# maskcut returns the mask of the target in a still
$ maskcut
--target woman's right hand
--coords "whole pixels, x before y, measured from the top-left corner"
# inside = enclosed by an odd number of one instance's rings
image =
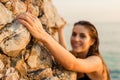
[[[43,27],[39,19],[28,12],[24,13],[23,13],[17,16],[17,20],[22,24],[29,30],[33,37],[40,41],[44,41],[47,36],[45,35],[48,35],[43,28]]]

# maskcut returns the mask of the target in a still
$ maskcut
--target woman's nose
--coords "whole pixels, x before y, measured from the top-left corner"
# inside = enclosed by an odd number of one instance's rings
[[[79,41],[80,40],[79,35],[76,35],[74,38],[75,41]]]

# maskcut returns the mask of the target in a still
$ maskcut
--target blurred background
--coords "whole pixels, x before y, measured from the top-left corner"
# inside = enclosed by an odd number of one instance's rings
[[[80,20],[87,20],[94,24],[96,27],[98,31],[100,40],[100,50],[105,61],[107,65],[110,70],[111,80],[120,80],[120,0],[53,0],[53,4],[54,4],[58,12],[67,22],[68,23],[65,29],[65,36],[67,43],[68,48],[71,49],[70,41],[71,31],[74,23]]]

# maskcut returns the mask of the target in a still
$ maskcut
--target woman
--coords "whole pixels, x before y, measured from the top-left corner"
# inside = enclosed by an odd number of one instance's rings
[[[58,32],[59,32],[60,41],[61,45],[56,41],[48,34],[45,31],[42,27],[42,25],[38,18],[36,17],[35,17],[29,13],[26,13],[22,14],[17,17],[18,21],[24,25],[30,32],[33,36],[33,37],[37,39],[39,43],[43,43],[51,53],[55,59],[56,60],[65,68],[68,70],[74,71],[78,73],[78,80],[110,80],[109,74],[106,66],[100,54],[98,46],[99,46],[99,43],[98,34],[95,27],[90,23],[86,21],[82,21],[75,23],[73,29],[71,39],[71,43],[72,49],[73,50],[69,51],[65,49],[66,47],[63,35],[63,31],[62,27]],[[60,46],[63,45],[64,47]]]

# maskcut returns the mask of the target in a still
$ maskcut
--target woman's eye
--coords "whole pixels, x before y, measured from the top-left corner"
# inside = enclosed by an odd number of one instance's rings
[[[72,34],[73,38],[74,37],[77,35],[74,31]]]
[[[84,34],[80,34],[79,37],[82,38],[86,38],[86,35]]]

